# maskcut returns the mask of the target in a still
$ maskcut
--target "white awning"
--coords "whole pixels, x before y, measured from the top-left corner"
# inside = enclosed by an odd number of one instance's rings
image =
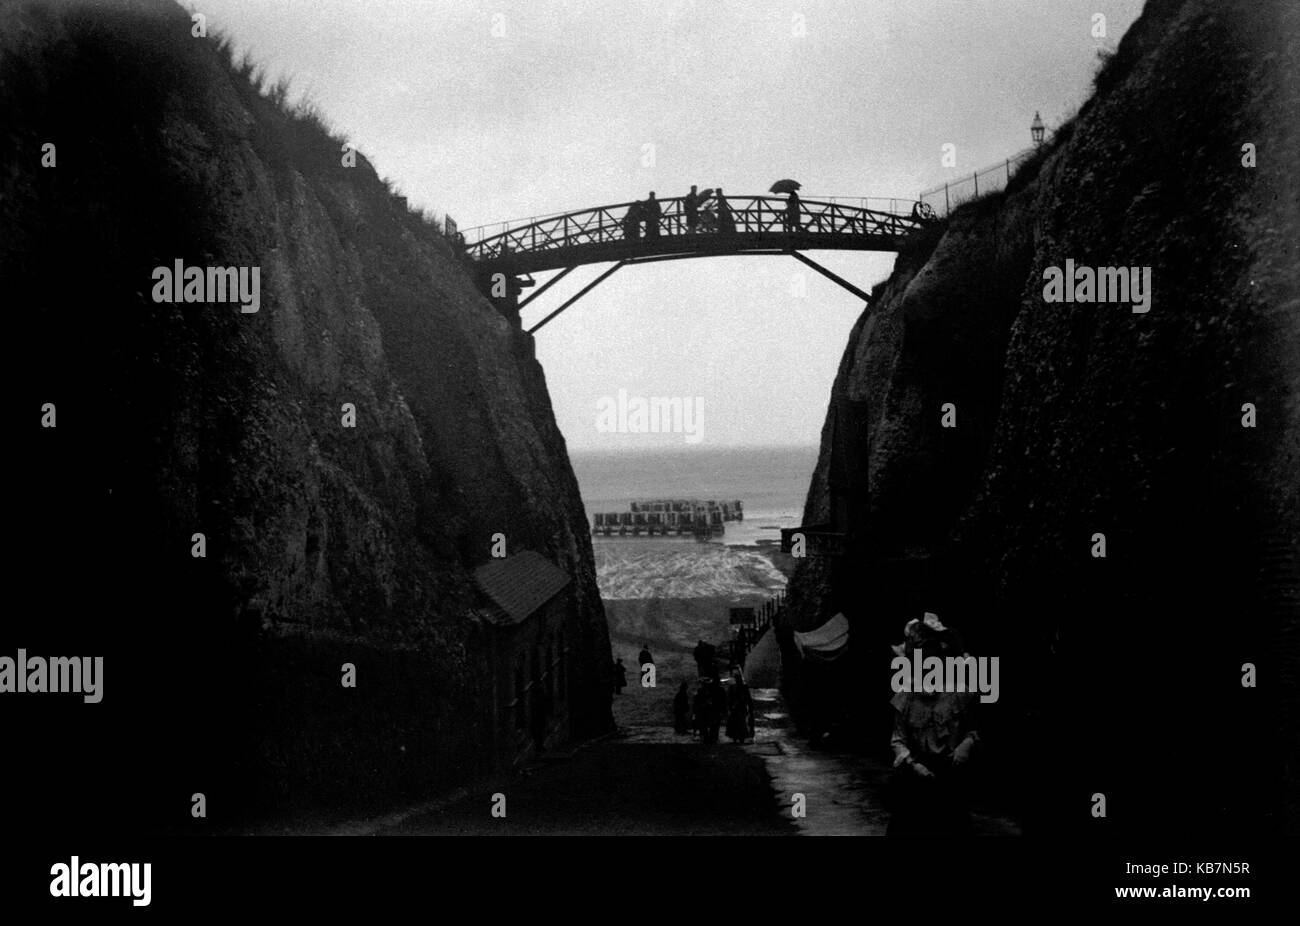
[[[838,613],[818,629],[806,632],[794,632],[795,643],[801,654],[806,658],[828,661],[837,658],[846,651],[849,635],[849,622],[842,613]]]

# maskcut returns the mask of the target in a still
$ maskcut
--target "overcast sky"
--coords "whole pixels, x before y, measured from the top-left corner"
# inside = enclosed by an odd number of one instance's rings
[[[780,177],[800,180],[807,199],[822,195],[915,197],[918,191],[1000,161],[1027,146],[1034,110],[1053,128],[1087,99],[1099,49],[1113,49],[1142,8],[1138,0],[556,0],[190,0],[187,4],[275,73],[287,75],[412,201],[468,226],[658,196],[683,195],[691,184],[723,187],[728,194],[759,194]],[[836,369],[862,302],[786,256],[731,256],[623,268],[536,335],[558,421],[571,449],[611,449],[684,444],[684,435],[609,434],[596,429],[598,401],[619,395],[703,398],[702,446],[817,443]],[[865,290],[889,275],[892,254],[812,251],[810,255]],[[581,267],[524,311],[525,326],[533,324],[604,268]],[[956,146],[956,167],[942,164],[944,144]],[[1105,38],[1094,37],[1096,13],[1105,16]]]

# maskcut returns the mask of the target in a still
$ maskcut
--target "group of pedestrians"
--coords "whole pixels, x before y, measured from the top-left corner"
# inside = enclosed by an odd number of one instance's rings
[[[955,835],[972,833],[969,809],[969,762],[981,747],[974,711],[979,697],[971,691],[919,690],[896,693],[891,701],[895,719],[890,743],[894,758],[887,799],[890,812],[889,835]],[[726,685],[718,675],[716,647],[701,640],[693,650],[699,678],[693,698],[689,680],[682,680],[673,699],[674,732],[696,736],[703,745],[716,744],[723,730],[730,740],[742,743],[755,737],[755,715],[752,695],[739,666],[732,664]],[[968,656],[960,635],[928,611],[923,618],[910,620],[904,628],[904,641],[893,648],[895,654],[912,659],[923,653],[943,658]],[[627,683],[626,670],[620,658],[613,663],[614,691],[619,694]],[[643,671],[655,661],[646,645],[637,656]]]
[[[699,685],[692,699],[690,681],[682,680],[673,700],[674,731],[678,733],[696,735],[703,744],[716,744],[722,731],[733,741],[743,742],[754,737],[755,727],[752,695],[739,666],[730,667],[730,677],[725,685],[716,671],[716,647],[700,640],[694,653],[699,674]],[[628,683],[626,668],[620,656],[612,665],[612,687],[615,694],[621,694]],[[643,677],[647,666],[654,666],[654,658],[647,645],[643,646],[637,658]]]
[[[623,220],[624,237],[628,240],[636,240],[641,237],[643,227],[646,239],[659,237],[660,231],[660,222],[662,215],[662,209],[654,191],[650,191],[648,198],[643,201],[636,201],[628,208]]]
[[[696,185],[692,185],[689,192],[682,200],[685,220],[688,233],[707,232],[730,234],[736,231],[735,219],[722,188],[710,189],[700,192]]]
[[[719,678],[713,677],[702,678],[692,703],[689,681],[683,679],[674,699],[674,728],[676,733],[697,735],[702,743],[707,745],[716,744],[725,721],[725,733],[729,739],[742,743],[755,737],[754,711],[752,695],[740,669],[733,668],[729,685],[725,686]]]
[[[754,736],[753,700],[741,670],[734,661],[730,669],[730,684],[724,687],[717,670],[717,647],[700,639],[693,651],[700,683],[694,699],[693,712],[688,682],[683,681],[674,702],[675,730],[680,733],[694,732],[704,744],[716,743],[725,718],[727,736],[733,740],[743,741]]]
[[[682,197],[682,211],[687,234],[706,233],[733,234],[737,229],[734,215],[721,188],[699,191],[697,185],[692,185],[689,193]],[[654,191],[650,191],[647,199],[634,202],[628,208],[622,220],[624,239],[631,240],[659,238],[662,230],[663,209]],[[792,190],[788,195],[782,215],[783,229],[789,233],[802,230],[801,209],[798,193]]]

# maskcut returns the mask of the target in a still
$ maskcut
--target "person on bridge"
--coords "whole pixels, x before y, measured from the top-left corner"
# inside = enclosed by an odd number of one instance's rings
[[[717,225],[719,233],[726,234],[736,233],[736,226],[734,217],[725,199],[722,188],[715,190]]]
[[[638,240],[640,236],[640,225],[643,215],[642,202],[636,201],[629,206],[622,222],[625,240]]]
[[[784,223],[785,231],[790,232],[796,232],[801,231],[800,206],[800,202],[797,191],[791,190],[788,195],[785,208],[784,217]]]
[[[692,185],[688,194],[683,199],[683,206],[688,233],[695,233],[699,224],[699,209],[704,199],[697,191],[697,185]]]
[[[650,191],[648,199],[643,204],[643,213],[645,224],[645,233],[647,238],[658,238],[660,231],[659,224],[662,213],[660,203],[657,201],[655,191]]]

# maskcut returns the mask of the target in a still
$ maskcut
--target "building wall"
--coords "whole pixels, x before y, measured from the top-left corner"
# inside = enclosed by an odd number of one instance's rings
[[[573,697],[575,641],[573,620],[567,590],[517,626],[495,628],[496,695],[493,721],[497,768],[508,767],[536,750],[538,713],[543,712],[543,741],[548,748],[567,741],[570,735],[570,707]]]

